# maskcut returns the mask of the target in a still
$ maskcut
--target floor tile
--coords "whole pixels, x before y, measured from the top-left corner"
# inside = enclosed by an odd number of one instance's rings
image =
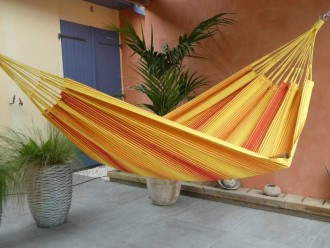
[[[177,219],[171,218],[167,218],[161,219],[156,223],[152,223],[147,225],[135,225],[128,228],[135,231],[134,232],[130,231],[131,234],[127,236],[127,242],[133,243],[146,248],[156,248],[160,246],[175,248],[207,248],[213,243],[222,235],[221,231],[212,229],[208,230],[204,228],[204,226],[199,225],[195,225],[189,222]]]
[[[201,224],[208,228],[218,228],[224,230],[231,230],[243,220],[252,214],[257,210],[227,204],[223,203],[203,200],[196,201],[185,209],[185,213],[177,216],[177,218],[191,222],[197,224]]]
[[[129,203],[127,206],[146,211],[151,214],[159,215],[163,216],[167,216],[169,217],[175,215],[181,215],[185,213],[187,208],[188,207],[195,202],[196,199],[191,197],[180,195],[178,199],[173,205],[169,206],[158,206],[152,203],[148,196],[143,197]]]
[[[327,225],[323,226],[313,244],[311,247],[312,248],[326,248],[330,247],[330,223],[327,223]]]
[[[285,246],[281,244],[274,243],[270,241],[266,240],[263,240],[255,237],[247,236],[239,234],[234,231],[228,231],[224,234],[212,245],[208,248],[262,248],[290,248],[289,246]]]
[[[274,213],[262,211],[257,211],[256,213],[250,216],[240,224],[234,229],[238,233],[270,241],[281,245],[286,246],[301,248],[309,248],[318,233],[323,226],[327,224],[319,221],[305,219],[297,217]]]

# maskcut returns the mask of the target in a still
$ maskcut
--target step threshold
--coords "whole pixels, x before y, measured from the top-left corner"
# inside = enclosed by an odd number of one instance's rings
[[[330,200],[321,199],[309,197],[290,194],[281,194],[280,196],[276,197],[265,196],[261,190],[241,187],[237,190],[226,190],[219,187],[218,182],[182,182],[181,194],[189,196],[232,204],[259,209],[307,218],[330,222]],[[116,170],[107,172],[111,182],[115,182],[140,187],[146,187],[146,178],[144,177]]]

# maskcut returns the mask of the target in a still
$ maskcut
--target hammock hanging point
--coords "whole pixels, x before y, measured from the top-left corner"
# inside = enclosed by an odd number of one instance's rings
[[[319,21],[318,21],[314,24],[313,29],[315,29],[317,31],[322,27],[325,22],[322,17],[321,19],[320,17]]]
[[[330,9],[328,12],[324,14],[322,18],[323,22],[326,22],[330,16]],[[321,19],[321,18],[320,17],[320,19]]]

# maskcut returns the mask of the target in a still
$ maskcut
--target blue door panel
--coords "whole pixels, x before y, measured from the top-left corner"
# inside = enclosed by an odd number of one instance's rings
[[[93,47],[91,31],[91,27],[86,26],[61,20],[60,24],[62,39],[62,54],[63,62],[64,76],[75,80],[95,88],[96,86],[94,67],[94,59],[92,45]]]
[[[94,45],[95,58],[96,72],[96,76],[97,88],[102,91],[110,95],[116,95],[122,93],[121,80],[120,57],[119,42],[119,37],[118,33],[111,31],[96,28],[92,28],[93,37]]]
[[[91,31],[91,27],[86,26],[61,20],[60,22],[61,36],[62,53],[63,67],[64,77],[67,77],[95,88],[96,84],[94,67],[93,44]],[[85,167],[93,166],[98,164],[98,162],[93,160],[80,150],[79,155],[79,162],[73,166],[77,169],[82,166]]]
[[[60,22],[62,50],[63,66],[64,76],[73,79],[111,95],[122,93],[121,82],[120,57],[119,45],[119,38],[118,33],[110,31],[95,28],[61,20]],[[91,159],[81,151],[80,159],[85,167],[96,165],[99,163]]]

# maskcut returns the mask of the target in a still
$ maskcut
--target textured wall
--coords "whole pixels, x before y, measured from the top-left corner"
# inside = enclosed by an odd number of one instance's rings
[[[88,2],[80,0],[59,0],[59,9],[60,19],[85,25],[90,26],[101,28],[105,28],[105,26],[110,24],[115,25],[119,25],[119,11],[108,8],[101,6]],[[93,11],[90,10],[90,7],[93,7]]]
[[[132,50],[128,46],[123,45],[121,50],[122,62],[122,74],[123,90],[126,97],[124,100],[133,104],[142,103],[149,101],[145,96],[138,92],[130,89],[131,86],[136,85],[136,83],[140,81],[139,75],[134,71],[134,67],[137,63],[138,56],[133,54]],[[139,35],[141,35],[141,24],[144,29],[144,24],[145,20],[144,16],[137,14],[134,10],[130,9],[127,9],[119,11],[120,18],[120,22],[121,26],[124,26],[123,20],[128,20],[133,26]]]
[[[118,11],[107,8],[79,0],[0,0],[0,53],[1,53],[40,69],[59,75],[63,75],[62,62],[61,41],[56,37],[60,31],[60,19],[66,20],[86,25],[103,28],[108,24],[119,24]],[[4,127],[21,128],[33,124],[41,126],[45,121],[39,112],[30,101],[20,90],[8,76],[0,69],[0,128]],[[16,95],[16,104],[11,106],[9,104],[14,94]],[[18,105],[18,98],[22,99],[24,104],[22,107]],[[90,6],[94,6],[94,12],[90,12]]]
[[[185,62],[191,67],[204,75],[209,76],[210,84],[204,90],[219,82],[246,65],[286,43],[311,27],[320,16],[330,9],[330,0],[294,0],[290,1],[278,0],[251,0],[247,1],[237,0],[209,0],[205,1],[193,0],[157,0],[147,7],[147,13],[145,19],[145,25],[147,36],[150,31],[150,24],[152,24],[155,35],[156,47],[160,48],[161,44],[165,42],[176,44],[178,35],[188,32],[201,21],[220,12],[233,12],[237,14],[233,17],[239,22],[234,26],[221,28],[222,33],[203,43],[199,52],[210,59],[206,60],[190,60]],[[285,193],[289,193],[330,199],[330,178],[327,174],[323,164],[330,163],[329,149],[330,145],[330,118],[329,114],[330,106],[329,96],[330,90],[329,80],[330,76],[329,64],[330,60],[330,20],[320,31],[316,41],[314,60],[314,74],[315,86],[310,108],[309,116],[304,130],[291,168],[283,171],[242,180],[245,187],[261,188],[267,183],[274,183],[279,185]]]
[[[58,1],[27,0],[23,1],[13,0],[0,0],[0,34],[0,53],[4,54],[40,69],[45,70],[58,75],[62,75],[61,49],[61,45],[57,37],[59,29]],[[28,98],[20,90],[10,78],[0,69],[0,101],[2,102],[0,106],[0,127],[6,127],[19,128],[31,125],[33,121],[35,125],[41,125],[46,122],[44,119]],[[9,103],[15,93],[16,97],[16,103],[10,107]],[[23,106],[18,106],[18,98],[21,98],[24,104]]]

